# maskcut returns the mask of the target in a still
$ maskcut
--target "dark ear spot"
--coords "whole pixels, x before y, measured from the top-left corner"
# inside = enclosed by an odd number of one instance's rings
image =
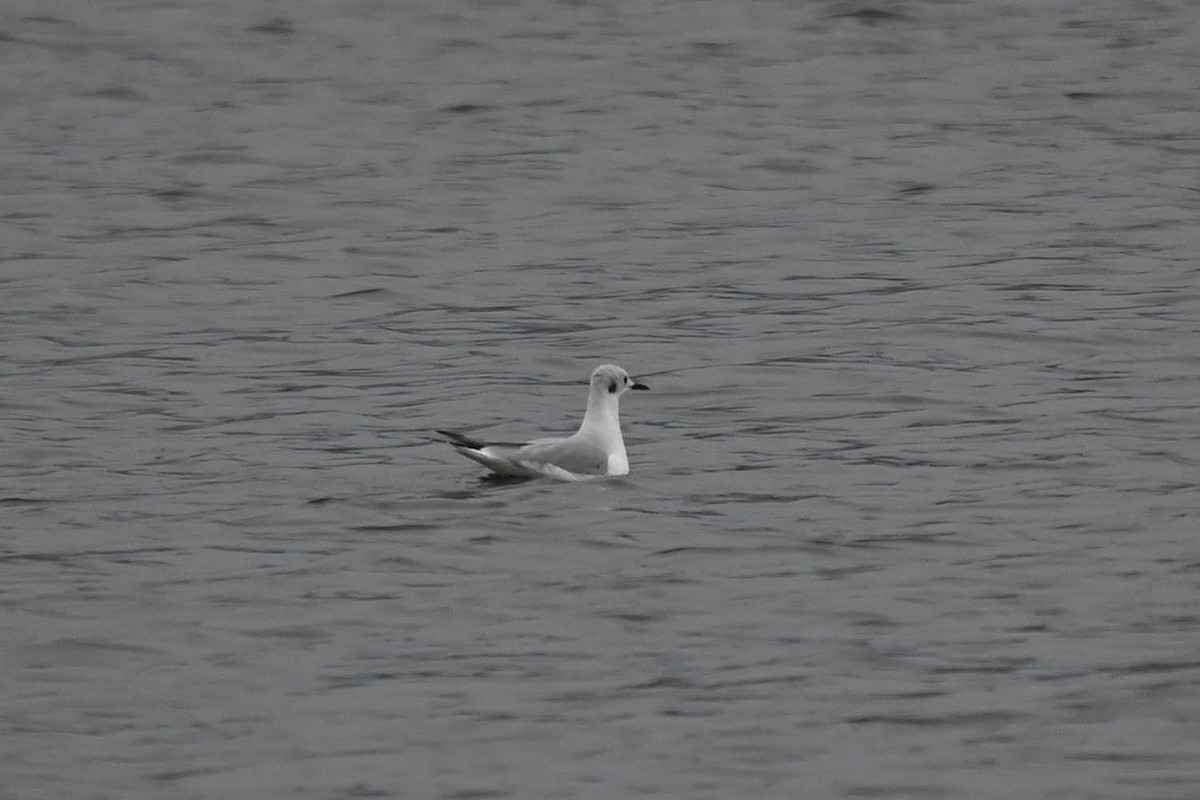
[[[615,393],[618,387],[618,383],[614,380],[610,380],[608,388],[609,393]]]

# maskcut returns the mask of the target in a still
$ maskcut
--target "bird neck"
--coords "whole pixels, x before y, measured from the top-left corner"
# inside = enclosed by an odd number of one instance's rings
[[[615,396],[610,398],[601,388],[600,392],[590,393],[586,412],[578,433],[593,433],[599,436],[603,436],[615,429],[619,435],[619,411],[618,400]]]

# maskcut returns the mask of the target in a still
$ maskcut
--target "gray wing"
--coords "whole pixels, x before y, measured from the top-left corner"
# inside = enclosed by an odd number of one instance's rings
[[[554,465],[569,472],[580,475],[607,475],[608,461],[608,453],[597,445],[584,441],[566,439],[564,440],[532,443],[513,453],[504,453],[504,455],[515,460]]]
[[[457,447],[463,447],[478,450],[491,446],[518,449],[524,446],[526,443],[504,442],[487,442],[457,432],[439,429],[435,431],[445,437],[445,442]]]

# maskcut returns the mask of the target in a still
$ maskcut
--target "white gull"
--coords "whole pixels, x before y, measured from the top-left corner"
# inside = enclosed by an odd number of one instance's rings
[[[579,480],[590,477],[627,475],[629,471],[629,464],[619,422],[619,398],[628,390],[648,390],[646,385],[635,381],[619,366],[608,364],[596,368],[591,375],[587,407],[583,421],[576,433],[568,437],[541,438],[525,443],[489,443],[455,432],[442,430],[438,431],[457,452],[485,466],[500,476],[529,478],[543,476],[563,480]]]

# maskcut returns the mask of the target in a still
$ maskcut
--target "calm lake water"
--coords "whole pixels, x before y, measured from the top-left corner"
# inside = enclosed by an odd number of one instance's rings
[[[1200,5],[1191,2],[639,0],[388,3],[13,0],[0,9],[0,420],[0,800],[56,798],[671,798],[1129,798],[1193,800],[1200,789],[1200,268]],[[440,426],[501,438],[570,432],[580,421],[590,369],[611,360],[651,385],[621,403],[631,476],[582,484],[495,484],[431,435]]]

